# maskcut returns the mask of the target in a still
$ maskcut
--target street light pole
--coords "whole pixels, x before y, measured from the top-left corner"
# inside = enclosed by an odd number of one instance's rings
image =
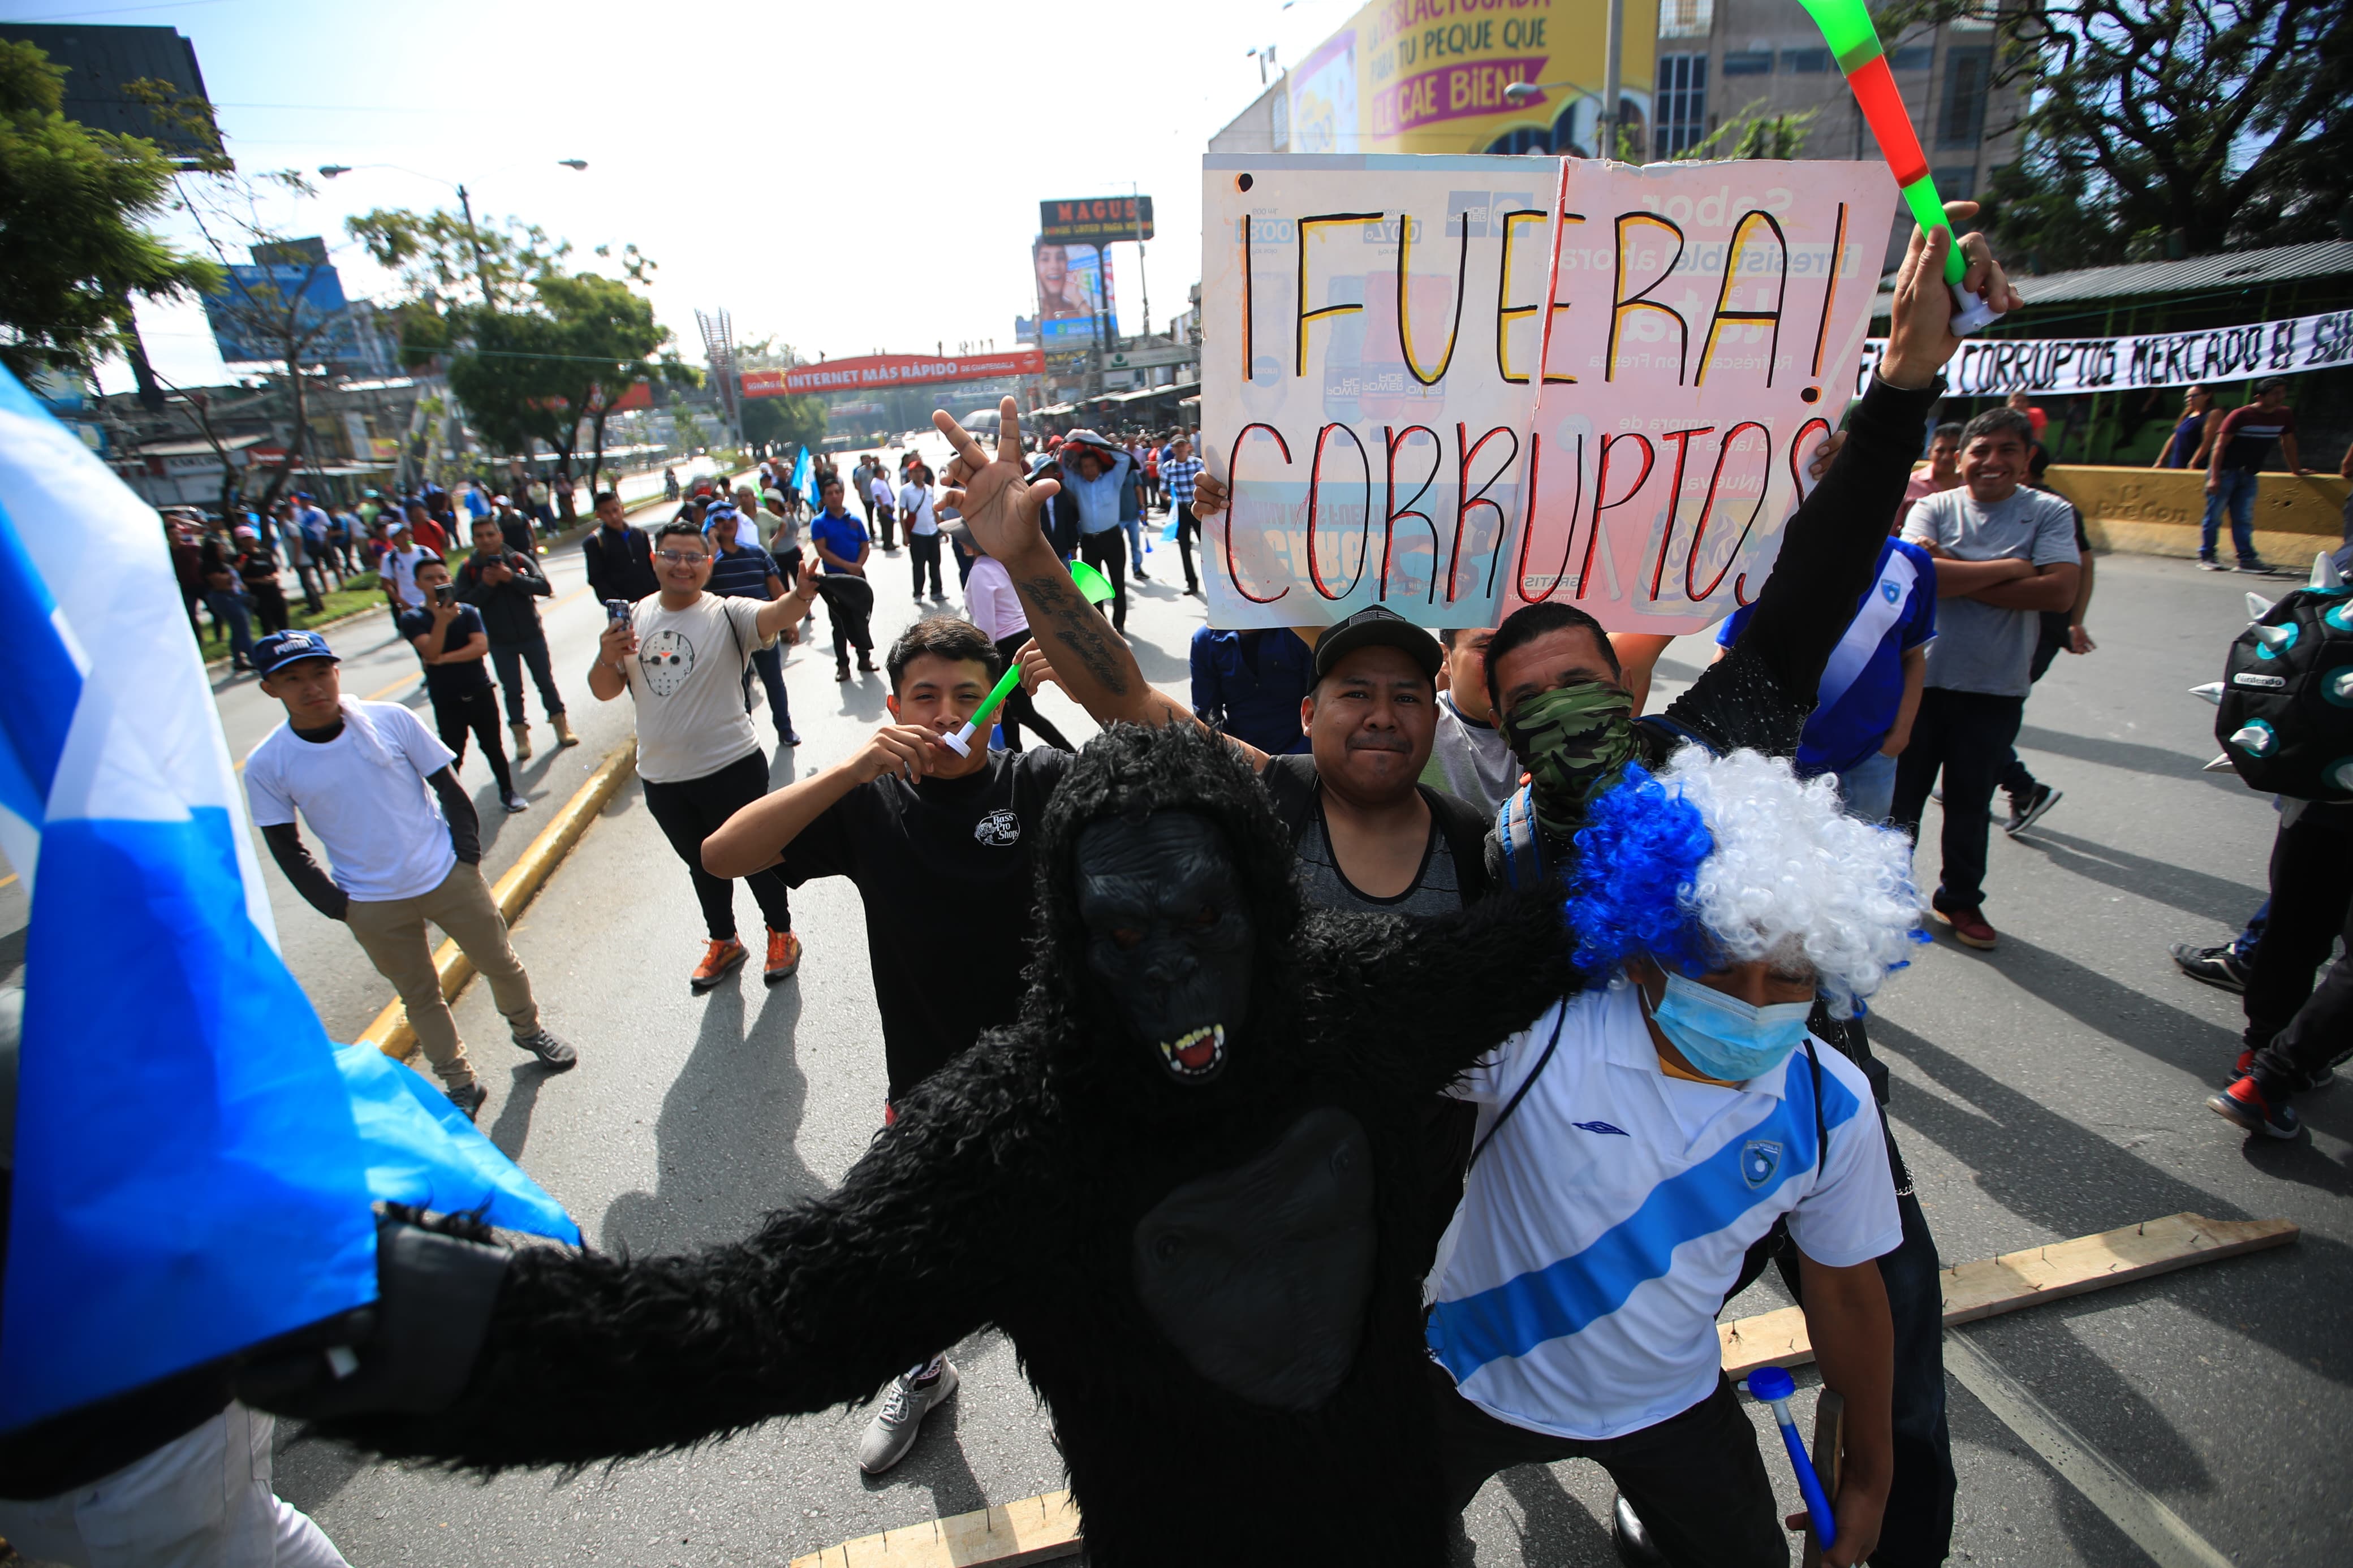
[[[1131,188],[1135,224],[1135,236],[1139,249],[1138,265],[1138,276],[1143,301],[1144,336],[1148,338],[1152,331],[1152,317],[1149,306],[1148,280],[1145,270],[1145,237],[1141,215],[1140,188],[1135,182],[1132,182]]]
[[[461,205],[461,208],[477,268],[478,280],[485,297],[485,307],[495,309],[495,301],[490,280],[484,254],[470,206],[469,193],[462,183],[454,186]],[[1613,5],[1623,1],[1613,0]]]

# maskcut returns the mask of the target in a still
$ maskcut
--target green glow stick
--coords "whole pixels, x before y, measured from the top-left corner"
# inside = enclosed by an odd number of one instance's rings
[[[1009,662],[995,686],[979,707],[959,731],[941,736],[942,742],[961,756],[968,756],[971,743],[981,727],[986,725],[1021,677],[1018,660]]]
[[[1981,299],[1962,286],[1967,266],[1928,169],[1926,158],[1895,85],[1864,0],[1800,0],[1830,46],[1900,188],[1905,202],[1924,233],[1944,228],[1949,240],[1944,265],[1947,283],[1959,309],[1950,323],[1956,334],[1968,335],[1997,319]]]

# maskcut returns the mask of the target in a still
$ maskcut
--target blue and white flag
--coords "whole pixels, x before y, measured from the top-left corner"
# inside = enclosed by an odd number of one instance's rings
[[[491,1223],[578,1241],[569,1216],[417,1075],[364,1046],[338,1051],[281,958],[242,798],[157,517],[5,372],[0,370],[0,614],[14,656],[0,691],[0,847],[31,894],[14,1163],[0,1333],[0,1430],[115,1394],[375,1300],[374,1201],[410,1202],[447,1211],[485,1206]]]
[[[803,443],[793,472],[792,482],[795,490],[805,498],[813,513],[821,510],[820,493],[816,479],[809,448]]]

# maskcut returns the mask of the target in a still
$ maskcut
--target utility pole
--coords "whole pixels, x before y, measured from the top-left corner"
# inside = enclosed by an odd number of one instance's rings
[[[1139,187],[1132,181],[1131,187],[1135,226],[1135,237],[1138,247],[1138,276],[1143,300],[1143,311],[1144,335],[1147,338],[1152,335],[1152,315],[1149,306],[1148,280],[1145,270],[1145,243]]]
[[[1622,43],[1624,0],[1609,0],[1605,45],[1605,71],[1602,110],[1597,123],[1599,147],[1596,155],[1604,159],[1618,157],[1617,129],[1621,90],[1620,64]]]
[[[495,299],[491,284],[484,253],[470,207],[470,195],[464,184],[460,184],[455,187],[461,204],[461,208],[477,268],[478,280],[484,295],[486,307],[495,309]]]

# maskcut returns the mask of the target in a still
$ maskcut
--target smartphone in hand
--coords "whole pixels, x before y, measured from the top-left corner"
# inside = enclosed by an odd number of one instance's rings
[[[454,584],[445,582],[435,585],[434,591],[437,603],[444,606],[451,605],[455,598]]]

